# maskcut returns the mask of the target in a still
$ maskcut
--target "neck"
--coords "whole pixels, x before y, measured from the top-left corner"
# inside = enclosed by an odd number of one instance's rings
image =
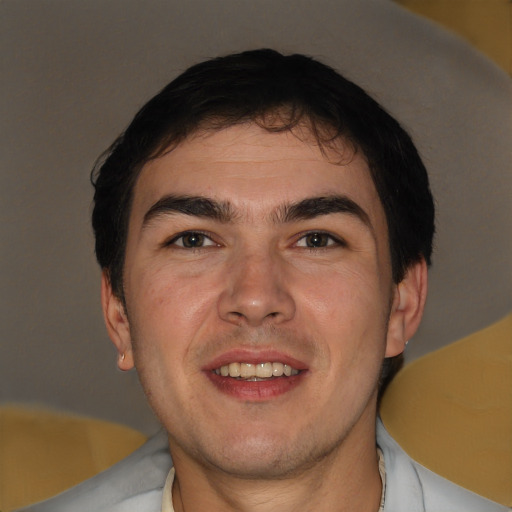
[[[173,457],[175,461],[176,475],[172,493],[175,512],[196,512],[204,510],[211,512],[268,512],[272,511],[289,512],[300,510],[304,512],[354,512],[378,512],[382,490],[382,485],[378,467],[378,459],[375,443],[375,424],[361,432],[353,430],[334,451],[313,465],[287,478],[268,480],[256,480],[242,479],[222,472],[215,468],[209,468],[173,451]]]

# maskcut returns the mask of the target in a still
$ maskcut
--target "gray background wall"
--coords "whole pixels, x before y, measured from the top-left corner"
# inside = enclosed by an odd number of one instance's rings
[[[145,404],[134,373],[122,374],[116,370],[115,354],[104,331],[99,302],[99,272],[94,261],[92,237],[89,222],[91,195],[89,172],[95,159],[127,124],[137,108],[187,66],[208,57],[244,49],[266,46],[286,52],[304,52],[327,62],[367,89],[410,129],[429,169],[439,212],[435,264],[431,272],[430,296],[424,323],[407,351],[409,360],[496,321],[512,309],[512,174],[511,170],[512,92],[511,78],[461,40],[395,5],[389,0],[106,0],[1,0],[0,5],[0,110],[1,114],[0,161],[0,400],[38,403],[127,423],[150,433],[156,426]]]

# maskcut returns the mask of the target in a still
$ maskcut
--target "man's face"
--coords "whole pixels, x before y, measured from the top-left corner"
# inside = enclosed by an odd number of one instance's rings
[[[130,219],[124,273],[126,307],[112,337],[120,350],[127,353],[126,368],[133,359],[152,406],[167,429],[175,462],[186,459],[245,477],[267,477],[291,474],[339,451],[348,438],[354,443],[373,436],[377,383],[383,358],[400,352],[396,342],[389,340],[388,330],[394,314],[397,286],[393,286],[385,216],[363,156],[342,146],[324,156],[308,136],[299,138],[288,132],[272,134],[252,124],[194,136],[169,153],[145,165],[136,186]]]

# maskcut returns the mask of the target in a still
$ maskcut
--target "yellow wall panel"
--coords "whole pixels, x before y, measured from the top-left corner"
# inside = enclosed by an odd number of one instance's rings
[[[512,312],[500,321],[482,330],[420,358],[407,365],[391,383],[383,398],[381,405],[381,417],[389,432],[412,458],[434,472],[470,490],[506,506],[512,506],[512,370]]]
[[[59,413],[43,409],[4,405],[0,407],[0,511],[7,512],[51,497],[106,469],[131,453],[147,439],[144,435],[128,427],[100,420]]]
[[[396,0],[397,3],[416,13],[426,17],[457,33],[485,54],[512,76],[512,2],[508,0]]]

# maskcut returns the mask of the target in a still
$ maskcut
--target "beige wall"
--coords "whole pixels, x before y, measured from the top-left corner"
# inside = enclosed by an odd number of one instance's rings
[[[499,319],[512,309],[512,186],[511,109],[512,85],[509,76],[459,38],[408,12],[390,0],[186,0],[1,0],[0,5],[0,115],[2,130],[0,141],[0,301],[0,401],[36,402],[125,422],[148,431],[155,427],[146,407],[135,375],[116,372],[114,352],[104,330],[99,304],[99,272],[95,263],[89,221],[92,192],[87,176],[96,158],[125,126],[137,108],[188,65],[208,57],[248,48],[266,46],[312,54],[337,68],[369,90],[411,130],[429,169],[439,211],[435,261],[431,274],[430,296],[424,323],[408,348],[410,360]]]

